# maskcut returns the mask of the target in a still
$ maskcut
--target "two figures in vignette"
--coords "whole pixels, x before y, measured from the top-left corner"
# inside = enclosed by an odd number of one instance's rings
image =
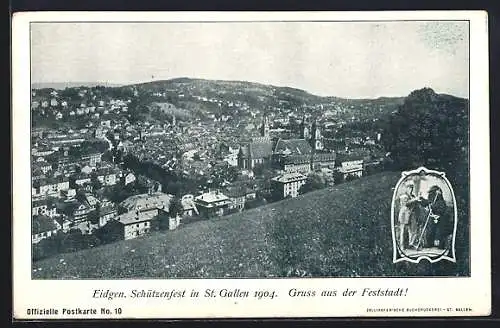
[[[399,234],[398,239],[400,249],[417,251],[433,249],[445,250],[449,248],[451,243],[450,226],[452,222],[451,214],[443,197],[443,191],[438,185],[432,185],[427,192],[427,197],[423,196],[421,191],[417,196],[415,193],[415,181],[409,180],[404,183],[403,192],[399,197],[399,213],[397,218],[399,227]]]

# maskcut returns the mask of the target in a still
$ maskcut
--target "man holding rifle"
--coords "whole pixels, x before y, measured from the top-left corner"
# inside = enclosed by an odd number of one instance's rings
[[[405,186],[406,189],[404,191],[399,197],[399,204],[400,206],[398,218],[399,230],[399,247],[402,249],[406,249],[413,244],[416,238],[417,229],[415,211],[416,206],[418,206],[419,198],[415,196],[414,191],[414,181],[408,181]],[[406,236],[409,238],[406,241]]]
[[[433,185],[429,190],[427,199],[421,199],[421,204],[427,207],[427,213],[416,247],[416,249],[434,247],[442,249],[446,249],[447,238],[449,234],[449,211],[443,196],[443,192],[439,186]]]

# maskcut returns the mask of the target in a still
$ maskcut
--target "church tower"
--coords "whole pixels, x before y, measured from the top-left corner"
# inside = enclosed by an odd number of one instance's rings
[[[268,138],[269,138],[269,124],[268,120],[267,115],[264,115],[262,124],[260,128],[260,131],[261,137]]]
[[[307,140],[309,140],[310,136],[310,133],[309,128],[305,121],[305,116],[303,116],[302,121],[301,125],[300,123],[301,138]]]
[[[323,145],[323,138],[321,132],[321,130],[316,121],[314,121],[312,125],[312,131],[311,144],[315,151],[316,150],[323,150],[324,146]]]

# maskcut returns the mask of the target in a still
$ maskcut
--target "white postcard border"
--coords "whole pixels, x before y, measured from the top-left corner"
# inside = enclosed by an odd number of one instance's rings
[[[491,311],[489,144],[488,25],[486,11],[429,11],[425,12],[268,12],[264,13],[250,12],[188,12],[184,13],[108,12],[47,12],[14,14],[12,32],[12,89],[13,101],[12,116],[13,138],[12,156],[13,166],[13,314],[16,319],[137,318],[280,317],[448,316],[488,315]],[[29,196],[31,192],[30,169],[30,57],[29,22],[34,21],[146,21],[156,20],[180,21],[193,20],[216,21],[289,20],[444,20],[470,20],[470,118],[471,270],[471,276],[458,278],[317,278],[295,279],[201,279],[149,280],[31,280],[30,223],[31,211]],[[192,289],[204,290],[215,288],[276,291],[279,296],[274,299],[259,299],[188,298],[169,300],[140,299],[112,300],[91,298],[95,289],[126,290],[133,289],[186,289],[188,294]],[[364,288],[389,288],[408,288],[406,297],[358,297]],[[306,290],[337,290],[340,295],[333,297],[287,297],[291,288]],[[93,308],[99,312],[95,315],[76,314],[70,315],[61,313],[62,309]],[[60,309],[58,315],[27,315],[27,309]],[[403,312],[366,311],[370,309],[408,308],[416,310]],[[358,295],[350,297],[341,295],[345,289],[358,290]],[[109,309],[111,313],[100,314],[101,308]],[[429,311],[433,308],[444,311]]]

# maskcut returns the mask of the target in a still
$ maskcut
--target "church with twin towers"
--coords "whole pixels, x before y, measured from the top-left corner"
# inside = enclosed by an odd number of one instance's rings
[[[266,165],[286,173],[298,173],[307,174],[322,167],[327,167],[331,168],[335,167],[336,153],[324,149],[324,139],[321,132],[321,128],[315,119],[311,124],[306,123],[304,116],[300,125],[300,131],[295,131],[298,138],[283,138],[278,136],[274,137],[271,136],[270,121],[265,114],[259,127],[260,137],[254,138],[248,143],[241,146],[238,155],[238,166],[242,169],[252,170],[257,165]]]

